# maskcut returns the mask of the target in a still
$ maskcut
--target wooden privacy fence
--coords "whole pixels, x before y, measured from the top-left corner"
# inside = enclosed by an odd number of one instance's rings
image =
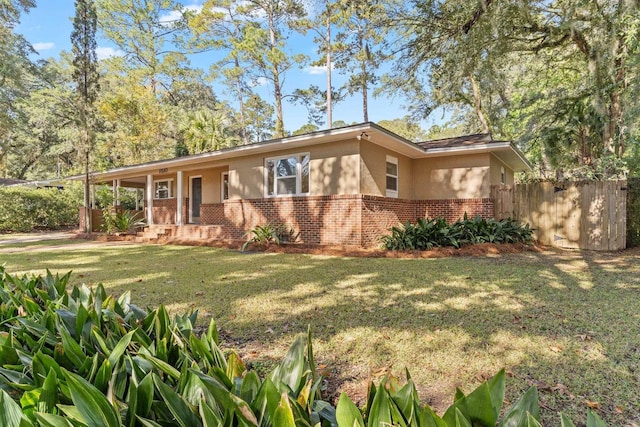
[[[540,243],[566,248],[574,248],[594,250],[620,250],[626,248],[626,198],[627,182],[623,180],[617,181],[571,182],[554,183],[546,182],[519,184],[512,186],[493,186],[491,191],[494,202],[494,217],[499,218],[511,217],[528,224],[535,229],[534,236]]]

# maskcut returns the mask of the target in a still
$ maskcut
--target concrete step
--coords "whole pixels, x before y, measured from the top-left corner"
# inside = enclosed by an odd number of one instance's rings
[[[193,240],[191,241],[214,240],[227,240],[231,239],[231,232],[225,225],[204,225],[188,224],[183,226],[169,225],[155,225],[147,226],[144,230],[137,233],[136,240],[142,243],[152,243],[175,242]]]

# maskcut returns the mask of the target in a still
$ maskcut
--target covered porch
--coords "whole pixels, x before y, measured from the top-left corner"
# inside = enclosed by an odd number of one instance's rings
[[[170,225],[179,226],[192,224],[197,225],[210,225],[221,224],[224,218],[224,200],[228,198],[228,166],[219,166],[196,169],[179,169],[161,168],[151,173],[141,174],[132,173],[111,177],[106,174],[95,174],[90,179],[90,202],[92,226],[92,231],[99,231],[102,220],[102,212],[107,206],[101,205],[97,192],[97,188],[110,188],[112,192],[112,209],[139,212],[148,226],[159,225]],[[84,228],[84,208],[82,208],[80,227]]]

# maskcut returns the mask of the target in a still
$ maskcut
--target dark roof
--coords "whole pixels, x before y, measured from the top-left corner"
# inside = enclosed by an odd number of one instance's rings
[[[10,179],[4,178],[0,178],[0,186],[8,186],[16,184],[19,184],[27,182],[26,180]]]
[[[426,150],[434,148],[441,148],[456,147],[469,146],[477,144],[485,144],[493,142],[500,142],[493,140],[490,134],[486,133],[478,134],[434,140],[432,140],[416,143],[421,147]]]

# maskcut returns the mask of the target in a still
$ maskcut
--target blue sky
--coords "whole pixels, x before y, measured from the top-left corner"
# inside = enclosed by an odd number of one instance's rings
[[[74,0],[37,0],[38,6],[22,16],[21,23],[15,30],[24,35],[39,53],[40,58],[58,57],[61,51],[71,49],[70,36],[72,29],[72,18],[74,14]],[[378,98],[369,98],[369,119],[374,122],[402,117],[408,113],[403,107],[404,101],[401,97],[392,98],[385,96]],[[285,92],[289,93],[298,88],[306,88],[313,83],[322,89],[326,88],[326,73],[320,69],[306,66],[302,69],[294,69],[286,74]],[[354,96],[334,106],[333,121],[342,120],[348,123],[362,121],[361,97]],[[307,122],[306,108],[285,102],[284,107],[285,128],[292,132]],[[291,38],[290,47],[292,51],[305,54],[316,60],[316,48],[310,35],[306,37],[296,36]],[[104,58],[118,53],[116,46],[98,35],[98,58]],[[208,70],[214,55],[203,53],[191,57],[192,66]],[[346,77],[334,72],[332,75],[334,88],[344,84]],[[214,90],[219,98],[229,98],[214,83]],[[266,87],[257,91],[271,103]],[[197,8],[202,1],[190,1],[183,4]],[[431,126],[434,122],[422,122],[425,129]]]

